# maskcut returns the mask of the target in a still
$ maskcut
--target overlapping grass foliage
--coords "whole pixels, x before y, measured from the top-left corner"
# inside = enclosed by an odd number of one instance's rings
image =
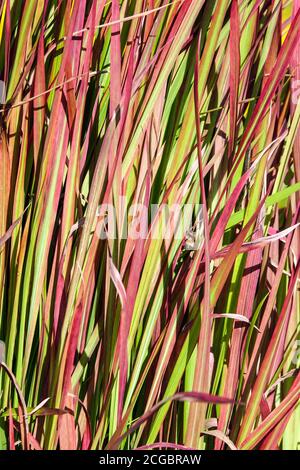
[[[1,449],[125,449],[180,446],[205,449],[296,449],[300,442],[299,425],[299,279],[300,103],[300,1],[278,0],[2,0],[0,14],[0,76],[6,85],[6,102],[1,106],[0,179],[0,252],[1,426]],[[121,205],[121,196],[150,208],[150,204],[203,204],[205,240],[197,250],[185,250],[185,240],[156,238],[136,238],[121,238],[124,223],[130,217]],[[117,239],[99,239],[97,207],[110,202],[117,208]]]

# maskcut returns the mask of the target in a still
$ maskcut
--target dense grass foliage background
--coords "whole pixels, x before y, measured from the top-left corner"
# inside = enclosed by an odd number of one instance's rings
[[[296,449],[300,441],[300,372],[299,223],[300,159],[300,0],[2,0],[0,10],[0,77],[7,90],[0,112],[0,337],[1,341],[0,402],[0,445],[2,449],[133,449],[137,448],[264,449]],[[121,202],[125,197],[129,204],[140,203],[150,210],[151,204],[202,204],[204,237],[198,249],[188,250],[185,238],[150,236],[164,215],[159,211],[145,238],[122,237],[124,224],[134,217]],[[98,238],[104,220],[97,216],[98,206],[110,202],[117,210],[117,238]]]

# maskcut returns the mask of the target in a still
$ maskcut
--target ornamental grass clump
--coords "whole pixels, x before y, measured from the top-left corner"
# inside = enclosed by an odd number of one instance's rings
[[[2,0],[0,10],[0,349],[0,449],[149,449],[154,448],[231,449],[296,449],[300,441],[300,354],[299,239],[300,185],[300,0],[44,0]]]

